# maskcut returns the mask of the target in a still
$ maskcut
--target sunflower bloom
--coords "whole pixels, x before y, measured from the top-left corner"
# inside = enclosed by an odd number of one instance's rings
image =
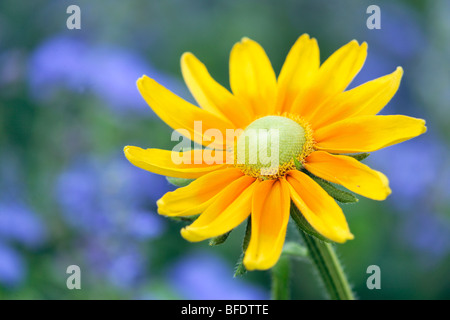
[[[189,241],[200,241],[227,233],[251,216],[251,238],[243,261],[248,270],[271,268],[278,261],[285,239],[291,205],[295,205],[312,228],[324,237],[339,243],[353,238],[342,210],[332,197],[312,179],[312,175],[340,185],[355,193],[374,200],[383,200],[391,193],[386,176],[368,167],[349,155],[364,152],[371,152],[416,137],[426,131],[425,120],[399,115],[376,115],[397,92],[403,72],[401,66],[390,74],[365,83],[350,90],[345,89],[363,66],[367,53],[367,44],[353,40],[336,51],[324,63],[320,64],[318,42],[305,34],[300,37],[291,49],[277,78],[264,49],[255,41],[244,38],[232,48],[229,64],[231,93],[212,78],[203,64],[192,53],[185,53],[180,60],[183,78],[200,108],[187,102],[145,75],[136,82],[143,97],[158,116],[171,127],[206,148],[181,152],[126,146],[124,152],[129,161],[140,168],[165,176],[196,179],[187,186],[166,194],[157,202],[159,214],[172,217],[199,215],[193,223],[181,230],[182,236]],[[276,137],[269,150],[275,150],[277,163],[267,166],[257,156],[255,142],[263,139],[267,141]],[[174,155],[188,161],[174,163]],[[240,133],[229,138],[228,130]],[[226,138],[218,140],[217,130]]]

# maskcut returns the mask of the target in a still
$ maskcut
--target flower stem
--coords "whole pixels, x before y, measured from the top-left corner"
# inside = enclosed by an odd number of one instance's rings
[[[290,257],[286,255],[281,255],[276,265],[272,269],[272,279],[271,296],[272,300],[288,300],[290,297],[289,280],[290,282]]]
[[[307,234],[304,231],[300,230],[300,232],[308,249],[309,254],[313,262],[316,267],[330,298],[334,300],[354,300],[354,296],[345,274],[340,263],[333,247],[330,243],[323,242],[315,237]]]

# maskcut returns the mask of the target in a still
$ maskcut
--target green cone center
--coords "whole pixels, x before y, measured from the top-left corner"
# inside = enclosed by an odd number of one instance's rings
[[[238,164],[243,164],[248,169],[258,171],[269,169],[272,171],[290,162],[301,154],[306,140],[305,133],[305,129],[297,122],[286,117],[278,116],[267,116],[256,120],[249,125],[239,137],[237,141],[236,150],[237,154],[236,158]]]

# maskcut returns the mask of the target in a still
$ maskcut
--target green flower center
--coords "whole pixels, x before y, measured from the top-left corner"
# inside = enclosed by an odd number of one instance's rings
[[[291,169],[295,167],[295,159],[302,161],[306,143],[310,148],[310,130],[301,118],[298,122],[288,117],[280,116],[267,116],[256,120],[249,125],[239,137],[236,144],[236,161],[237,165],[242,167],[245,173],[260,178],[275,178],[283,175],[286,170]]]

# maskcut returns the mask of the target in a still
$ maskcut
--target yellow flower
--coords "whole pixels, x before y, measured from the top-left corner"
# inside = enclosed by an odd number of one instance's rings
[[[197,179],[187,186],[166,194],[157,202],[159,214],[170,216],[183,216],[200,215],[192,224],[182,229],[181,236],[190,241],[199,241],[221,235],[233,229],[251,215],[251,238],[243,261],[248,270],[270,268],[277,262],[283,247],[292,202],[316,231],[330,240],[341,243],[353,238],[341,208],[305,171],[371,199],[383,200],[391,193],[386,176],[345,154],[371,152],[416,137],[426,131],[425,120],[399,115],[376,115],[390,100],[398,89],[403,72],[401,66],[390,74],[368,82],[350,90],[344,91],[365,63],[367,44],[353,40],[339,49],[320,65],[318,42],[305,34],[298,39],[290,51],[277,78],[265,51],[258,43],[247,38],[234,45],[230,57],[230,84],[232,93],[215,81],[201,62],[192,53],[185,53],[181,60],[182,73],[188,87],[201,108],[195,106],[178,97],[149,77],[144,76],[137,81],[140,93],[158,116],[170,126],[202,145],[215,148],[214,153],[208,149],[178,152],[127,146],[124,151],[129,161],[140,168],[166,176]],[[255,153],[245,150],[246,140],[251,141],[251,133],[256,132],[256,139],[262,139],[261,129],[269,130],[277,129],[278,163],[263,174],[261,162],[255,158]],[[244,129],[240,136],[228,138],[227,129]],[[222,141],[210,133],[215,129],[227,137]],[[191,161],[173,163],[174,154]],[[242,149],[240,162],[235,156]],[[233,152],[233,161],[226,161]],[[200,153],[201,161],[194,159]],[[273,138],[270,132],[266,138]]]

